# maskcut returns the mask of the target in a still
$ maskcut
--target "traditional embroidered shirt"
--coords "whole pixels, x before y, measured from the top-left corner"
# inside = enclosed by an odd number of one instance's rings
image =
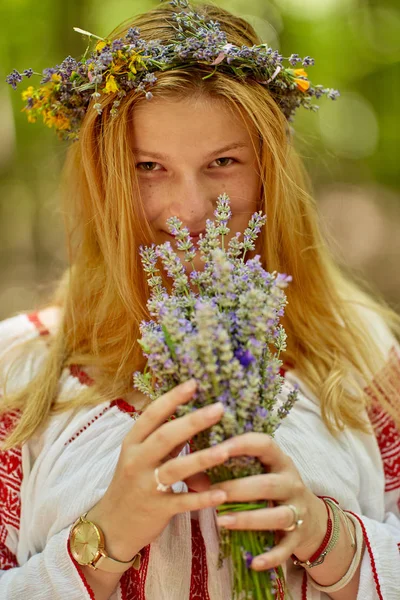
[[[33,600],[94,600],[95,596],[69,552],[68,539],[71,524],[101,499],[110,483],[117,463],[122,441],[139,417],[135,409],[120,398],[94,407],[68,411],[52,417],[45,429],[19,448],[0,452],[0,599],[7,600],[26,598]],[[301,393],[298,401],[277,432],[276,439],[281,448],[293,459],[305,483],[317,494],[335,497],[344,509],[352,511],[361,523],[366,547],[362,562],[358,600],[398,600],[400,596],[400,434],[390,417],[373,401],[370,416],[376,436],[347,429],[336,437],[331,435],[322,421],[318,401],[297,376],[296,371],[287,371],[282,393],[284,397],[295,382],[299,384]],[[214,508],[175,516],[160,536],[142,551],[142,562],[139,570],[130,569],[123,576],[110,600],[231,600],[231,568],[228,560],[221,571],[217,569],[218,541]],[[41,336],[33,350],[25,349],[24,361],[8,382],[7,391],[18,390],[30,381],[46,357],[48,331],[36,313],[19,315],[0,323],[0,358],[11,359],[21,342]],[[304,570],[288,561],[284,567],[292,600],[323,600],[329,597],[313,587]],[[58,402],[63,402],[93,382],[83,369],[73,365],[63,371],[60,381]],[[385,376],[391,377],[400,397],[400,352],[393,339],[381,325],[377,331],[388,355]],[[18,411],[0,417],[0,441],[19,419]],[[187,491],[186,484],[180,482],[174,485],[174,492]]]

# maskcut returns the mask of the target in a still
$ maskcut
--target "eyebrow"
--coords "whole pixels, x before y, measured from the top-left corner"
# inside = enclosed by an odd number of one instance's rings
[[[209,158],[218,154],[222,154],[227,151],[248,148],[248,144],[244,142],[234,142],[216,150],[209,154],[208,157]],[[147,151],[134,146],[133,151],[134,155],[139,154],[144,155],[161,160],[165,160],[168,159],[168,156],[164,154],[155,152]]]

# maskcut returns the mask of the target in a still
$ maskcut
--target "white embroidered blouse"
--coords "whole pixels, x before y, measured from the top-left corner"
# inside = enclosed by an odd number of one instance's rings
[[[45,430],[18,449],[0,452],[0,600],[94,600],[95,596],[69,552],[68,537],[71,524],[99,501],[110,483],[118,458],[122,441],[135,422],[137,414],[133,407],[120,398],[89,409],[71,411],[52,417]],[[362,563],[358,600],[400,600],[400,433],[389,416],[373,403],[369,416],[374,427],[375,437],[347,429],[334,439],[322,422],[318,402],[297,377],[295,371],[287,371],[283,394],[287,394],[294,382],[300,384],[300,398],[276,434],[276,439],[284,451],[293,458],[305,483],[317,494],[335,497],[344,509],[353,511],[362,526],[366,548]],[[131,569],[124,574],[111,600],[230,600],[230,566],[217,570],[218,542],[214,509],[207,509],[194,513],[185,513],[174,517],[160,536],[142,551],[142,562],[139,571]],[[20,371],[7,383],[10,391],[25,385],[33,376],[46,356],[48,331],[36,313],[15,316],[0,323],[0,358],[7,360],[20,342],[42,336],[40,350],[28,351]],[[304,570],[288,561],[284,568],[292,600],[325,600],[328,596],[314,588]],[[388,361],[383,375],[391,378],[400,398],[400,353],[392,337],[378,323],[376,333],[387,351]],[[80,367],[74,366],[64,370],[60,382],[59,402],[77,393],[84,386],[91,384],[91,379]],[[4,438],[18,418],[17,412],[0,416],[0,441]],[[187,490],[186,485],[182,481],[174,486],[176,492]]]

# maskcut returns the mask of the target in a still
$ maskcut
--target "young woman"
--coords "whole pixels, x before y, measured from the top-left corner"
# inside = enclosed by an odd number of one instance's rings
[[[400,537],[400,355],[394,332],[399,318],[367,297],[340,272],[328,252],[319,232],[315,203],[307,191],[307,181],[293,146],[288,120],[310,86],[305,73],[293,72],[298,84],[284,88],[279,56],[270,80],[237,76],[220,52],[215,59],[212,48],[226,37],[225,54],[237,47],[249,57],[260,42],[249,24],[217,7],[205,5],[195,8],[215,34],[202,32],[213,63],[187,61],[182,47],[175,51],[180,65],[165,61],[154,79],[149,71],[146,82],[116,97],[125,58],[120,43],[98,45],[98,53],[110,50],[114,71],[107,74],[107,93],[93,92],[89,107],[72,103],[65,89],[63,99],[44,115],[47,123],[78,140],[70,146],[65,172],[65,208],[70,264],[56,292],[42,311],[16,315],[0,323],[2,374],[0,480],[0,599],[31,599],[227,600],[231,598],[231,568],[228,561],[218,570],[218,527],[277,531],[277,546],[253,560],[250,568],[263,570],[282,564],[292,599],[396,600],[400,587],[399,551]],[[231,235],[244,230],[254,210],[262,210],[269,218],[256,247],[265,268],[292,274],[284,325],[288,334],[284,394],[299,384],[299,399],[273,439],[253,431],[203,451],[188,453],[187,440],[221,419],[223,408],[220,403],[184,417],[168,420],[194,393],[193,385],[179,385],[146,407],[144,395],[132,390],[132,373],[145,367],[138,340],[140,320],[147,318],[148,289],[139,256],[139,246],[168,241],[166,219],[175,215],[196,235],[213,216],[218,194],[228,193],[232,206]],[[178,34],[188,8],[174,16],[176,6],[163,5],[118,28],[108,39],[119,40],[128,33],[131,40],[143,39],[160,53]],[[203,470],[239,455],[257,456],[265,466],[265,474],[211,486]],[[236,514],[236,519],[216,519],[215,507],[225,502],[260,500],[273,500],[273,508]],[[47,98],[44,92],[38,97],[31,88],[26,95],[29,111]],[[57,71],[47,70],[47,82],[61,86]],[[131,74],[140,66],[140,51],[129,61]],[[99,76],[94,59],[88,82]]]

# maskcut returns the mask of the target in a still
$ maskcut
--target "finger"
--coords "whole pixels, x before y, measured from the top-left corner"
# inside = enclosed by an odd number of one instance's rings
[[[257,457],[264,464],[269,466],[270,472],[279,471],[291,464],[290,458],[284,453],[270,436],[262,433],[249,432],[231,438],[221,445],[228,445],[230,457],[244,455]]]
[[[282,564],[285,563],[294,552],[296,548],[297,540],[297,536],[287,535],[276,545],[268,552],[261,554],[254,558],[251,564],[251,567],[256,570],[266,570],[277,567]]]
[[[217,524],[227,529],[244,530],[282,530],[293,525],[293,511],[285,505],[275,507],[258,509],[232,513],[217,517]]]
[[[218,402],[196,410],[191,413],[162,425],[147,438],[141,445],[141,450],[146,459],[157,465],[179,444],[191,438],[196,434],[207,429],[220,420],[224,412],[224,408],[222,402]]]
[[[159,479],[166,485],[171,485],[176,482],[183,480],[207,469],[223,463],[229,458],[228,450],[220,445],[198,451],[188,455],[175,458],[164,463],[159,469]]]
[[[128,444],[131,443],[138,444],[142,442],[170,417],[174,414],[179,406],[188,402],[192,398],[196,388],[195,385],[188,385],[192,379],[175,387],[171,390],[154,401],[148,406],[137,420],[125,439]]]
[[[207,490],[207,491],[196,493],[197,492],[192,492],[169,495],[172,507],[173,514],[200,510],[211,507],[217,507],[224,503],[226,499],[226,493],[220,490]]]
[[[234,480],[230,480],[211,485],[212,489],[221,489],[227,492],[228,502],[242,502],[258,500],[285,500],[291,496],[291,481],[286,475],[275,473],[269,473],[250,476]]]

